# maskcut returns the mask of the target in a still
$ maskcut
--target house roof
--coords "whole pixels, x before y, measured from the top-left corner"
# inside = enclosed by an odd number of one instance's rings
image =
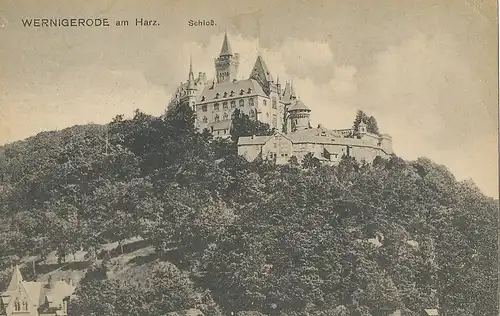
[[[43,301],[43,297],[42,292],[43,288],[42,283],[38,282],[22,282],[21,284],[24,288],[32,304],[36,307],[40,306]]]
[[[57,281],[52,284],[50,290],[47,292],[46,297],[48,302],[54,304],[59,304],[65,297],[70,296],[72,295],[75,289],[75,287],[71,285],[64,281]]]
[[[22,276],[18,265],[17,264],[14,268],[12,275],[11,280],[6,290],[6,292],[8,292],[15,291],[17,288],[19,283],[23,282],[23,278]]]
[[[438,316],[439,314],[437,309],[424,309],[424,311],[428,314],[426,315],[433,316]]]
[[[267,141],[273,137],[274,136],[246,136],[242,137],[239,137],[238,141],[238,145],[264,145]]]
[[[215,84],[213,86],[206,86],[201,93],[198,98],[198,102],[213,102],[217,100],[240,98],[246,96],[255,96],[255,95],[267,97],[260,84],[254,79],[239,80],[241,81],[226,82]],[[224,92],[228,93],[226,97],[224,97]],[[216,100],[217,93],[220,94]],[[233,92],[231,96],[231,91]]]

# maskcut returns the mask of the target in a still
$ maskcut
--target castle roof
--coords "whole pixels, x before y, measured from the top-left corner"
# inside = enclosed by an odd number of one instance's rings
[[[241,81],[225,82],[216,84],[212,87],[207,85],[199,96],[198,102],[212,102],[216,99],[217,93],[219,94],[218,99],[237,98],[244,96],[251,96],[255,95],[267,97],[260,84],[256,80],[252,79],[239,80]],[[224,94],[226,91],[227,96],[224,98]],[[234,93],[231,95],[231,91]],[[204,97],[204,101],[200,101],[203,99]]]
[[[306,111],[310,112],[311,110],[306,106],[305,105],[301,100],[297,99],[294,100],[292,107],[287,111]]]
[[[293,94],[291,86],[289,82],[286,82],[285,86],[282,97],[283,96],[282,100],[286,103],[290,103],[293,98]]]
[[[260,79],[263,83],[267,81],[268,82],[274,81],[274,80],[269,70],[269,69],[261,56],[259,55],[252,69],[253,69],[250,75],[250,79],[254,79],[258,80]]]
[[[224,56],[233,55],[233,53],[230,45],[228,40],[227,33],[226,31],[224,38],[220,54],[220,56]]]

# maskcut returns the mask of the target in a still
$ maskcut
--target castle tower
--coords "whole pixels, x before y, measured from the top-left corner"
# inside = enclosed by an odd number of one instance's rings
[[[217,83],[230,82],[236,79],[239,62],[239,58],[238,54],[233,54],[232,50],[227,37],[227,33],[225,33],[224,39],[219,57],[215,59],[215,63],[216,75]]]
[[[292,132],[296,131],[310,128],[310,114],[311,110],[306,106],[305,106],[303,102],[298,99],[293,99],[292,106],[288,110],[288,126],[287,131]]]

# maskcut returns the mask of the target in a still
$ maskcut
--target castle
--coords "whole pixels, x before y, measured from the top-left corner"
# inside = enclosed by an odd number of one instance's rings
[[[13,315],[24,316],[46,316],[67,315],[68,307],[68,302],[75,289],[71,280],[68,282],[62,280],[58,281],[49,280],[48,284],[37,282],[28,282],[24,280],[17,264],[13,270],[10,282],[5,292],[1,293],[0,300],[0,316],[9,316]]]
[[[273,136],[258,136],[240,137],[238,141],[238,153],[250,161],[260,156],[274,158],[278,164],[287,163],[293,155],[300,161],[308,153],[326,163],[336,163],[344,155],[352,156],[359,160],[372,161],[376,156],[387,157],[393,154],[391,137],[386,134],[371,133],[367,128],[366,122],[361,122],[356,130],[350,129],[331,130],[320,126],[312,129],[310,121],[311,110],[297,97],[293,85],[287,81],[284,87],[273,77],[262,56],[258,56],[248,78],[241,80],[236,79],[239,63],[239,54],[233,52],[226,32],[219,56],[214,60],[216,75],[214,80],[207,80],[206,73],[200,72],[195,79],[190,61],[188,80],[179,86],[168,106],[169,108],[181,104],[188,104],[195,113],[195,125],[200,131],[207,129],[216,137],[230,137],[232,112],[237,108],[252,119],[266,123],[276,131]]]

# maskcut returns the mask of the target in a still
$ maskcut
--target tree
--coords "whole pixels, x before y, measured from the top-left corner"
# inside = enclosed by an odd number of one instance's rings
[[[374,134],[379,135],[379,130],[376,119],[372,116],[370,116],[366,121],[365,123],[367,124],[367,131],[370,133]]]
[[[258,136],[265,135],[271,135],[274,133],[274,129],[271,129],[269,125],[258,120],[253,120],[247,115],[243,113],[238,109],[235,109],[232,115],[232,123],[230,132],[232,137],[233,141],[237,142],[238,138],[244,136],[250,136],[254,135]]]
[[[309,152],[304,157],[302,161],[302,167],[305,169],[315,169],[319,168],[321,164],[319,159],[315,157],[314,157],[313,153]]]
[[[288,162],[292,167],[296,167],[300,166],[299,162],[296,156],[294,155],[292,155],[289,160]]]

